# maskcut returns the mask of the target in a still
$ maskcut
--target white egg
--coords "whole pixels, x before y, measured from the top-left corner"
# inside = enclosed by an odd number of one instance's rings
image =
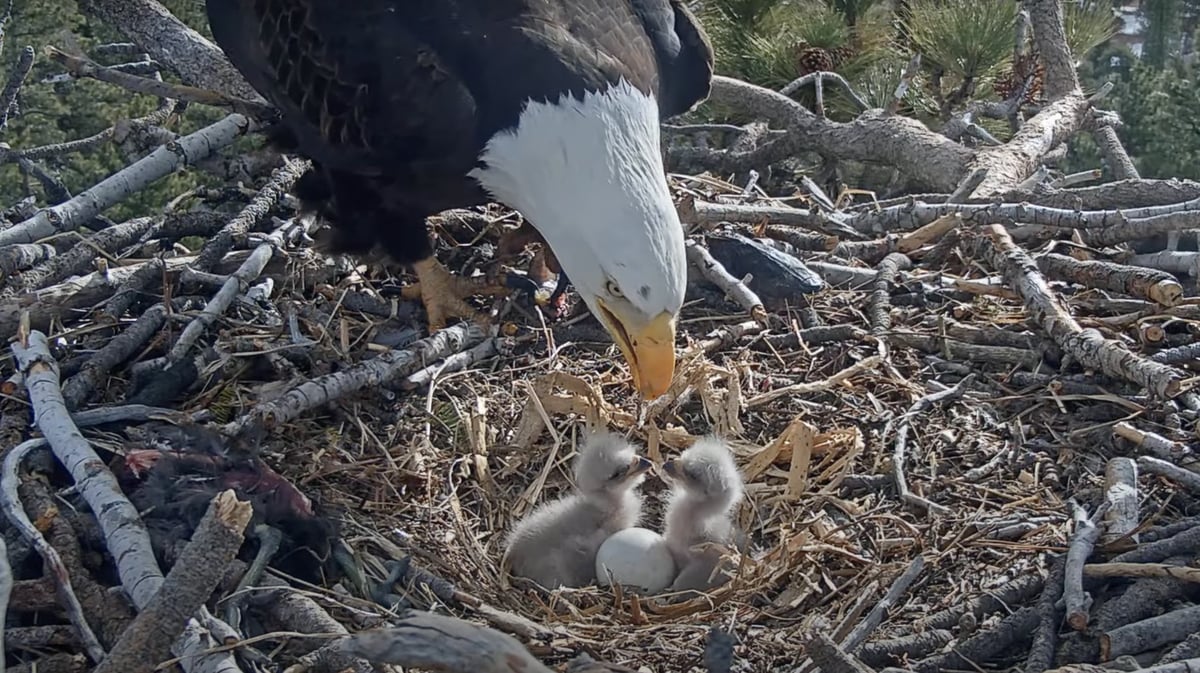
[[[676,572],[675,563],[664,538],[658,532],[638,527],[633,527],[620,530],[608,537],[598,550],[595,564],[597,579],[601,586],[608,586],[610,572],[614,581],[620,585],[639,589],[648,594],[655,594],[667,588],[674,579]]]

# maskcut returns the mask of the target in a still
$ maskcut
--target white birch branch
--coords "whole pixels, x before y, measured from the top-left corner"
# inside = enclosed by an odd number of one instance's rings
[[[98,663],[105,657],[105,651],[88,623],[83,609],[73,589],[69,573],[57,550],[50,544],[26,514],[18,492],[20,463],[29,453],[43,445],[44,440],[34,439],[23,443],[9,450],[3,459],[3,470],[0,474],[0,505],[9,521],[42,557],[55,585],[57,596],[70,621],[75,628],[86,653],[93,662]],[[3,630],[4,611],[0,609],[0,634]],[[7,557],[4,553],[0,558],[7,569]],[[3,656],[0,652],[0,667],[3,667]],[[11,583],[11,568],[8,579]],[[0,545],[4,541],[0,536]]]
[[[237,271],[226,279],[222,287],[206,305],[202,312],[189,323],[167,355],[169,366],[184,360],[203,334],[226,312],[240,293],[263,272],[276,250],[282,248],[285,228],[280,228],[271,234],[268,241],[257,246]]]
[[[24,378],[37,427],[45,437],[56,457],[71,474],[79,493],[97,518],[124,589],[138,610],[145,609],[163,584],[164,578],[155,558],[148,532],[137,510],[124,495],[115,477],[81,434],[72,419],[61,392],[58,364],[51,355],[46,335],[34,330],[27,337],[12,344],[11,348]],[[188,673],[214,671],[235,672],[239,670],[230,652],[203,654],[193,648],[197,645],[208,647],[203,641],[190,641],[192,648],[178,641],[172,649],[181,657]]]
[[[32,243],[61,231],[73,229],[140,190],[186,166],[192,165],[228,145],[252,129],[253,125],[247,118],[239,114],[232,114],[209,126],[159,147],[148,155],[110,176],[64,203],[38,211],[34,216],[10,228],[0,231],[0,246],[21,243]]]

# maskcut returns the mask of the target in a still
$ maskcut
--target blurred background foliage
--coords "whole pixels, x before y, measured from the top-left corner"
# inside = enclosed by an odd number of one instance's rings
[[[884,106],[892,96],[913,51],[922,53],[922,66],[900,109],[936,128],[974,101],[999,101],[1015,75],[1015,38],[1020,20],[1017,0],[699,0],[691,3],[715,41],[718,72],[776,89],[817,68],[844,75],[872,106]],[[1200,0],[1143,0],[1134,3],[1109,0],[1063,0],[1068,38],[1079,60],[1082,83],[1091,92],[1112,81],[1114,89],[1102,105],[1118,112],[1125,123],[1119,132],[1144,177],[1200,179],[1200,92],[1196,42],[1200,28]],[[0,60],[6,77],[26,45],[35,49],[36,61],[0,140],[15,148],[30,148],[91,136],[118,121],[147,114],[158,104],[153,97],[133,95],[98,81],[64,78],[62,69],[44,56],[45,46],[92,48],[124,38],[80,12],[75,0],[16,0],[12,19],[6,27]],[[104,144],[93,150],[45,160],[38,166],[74,195],[127,164],[129,159],[113,144]],[[195,170],[172,176],[105,213],[116,221],[159,209],[182,191],[215,179]],[[16,164],[0,164],[0,208],[33,194],[40,204],[56,201],[35,176],[25,174]],[[1102,161],[1086,134],[1079,135],[1063,168],[1067,172],[1097,167]],[[186,23],[208,36],[203,0],[160,0]],[[217,120],[224,111],[193,105],[172,132],[187,133]],[[826,113],[833,119],[848,119],[855,110],[834,87],[825,87]],[[1010,133],[1004,120],[989,120],[984,126],[1003,140]],[[807,85],[792,95],[811,108],[814,90]]]
[[[121,35],[81,13],[75,0],[14,0],[13,14],[4,31],[2,59],[5,80],[26,45],[35,50],[35,63],[17,99],[17,111],[0,133],[0,140],[15,149],[28,149],[92,136],[119,121],[143,116],[158,107],[157,98],[133,94],[96,80],[65,78],[63,68],[46,57],[43,49],[50,45],[69,51],[77,47],[88,53],[98,45],[126,41]],[[113,143],[106,143],[86,152],[68,154],[36,162],[74,196],[129,163],[131,159]],[[104,213],[116,221],[158,210],[181,192],[217,179],[194,170],[170,176]],[[7,207],[32,193],[40,205],[57,202],[34,175],[27,174],[12,162],[0,165],[0,208]],[[202,0],[167,0],[163,4],[191,26],[211,38]],[[226,112],[193,104],[172,131],[186,134],[220,119]],[[101,59],[107,66],[130,61],[129,56]]]
[[[845,77],[873,106],[882,107],[891,99],[912,53],[921,52],[922,65],[900,109],[936,128],[974,101],[1000,101],[1013,80],[1020,8],[1017,0],[700,0],[693,5],[710,32],[717,52],[717,71],[778,90],[820,64]],[[1119,132],[1143,177],[1200,179],[1200,87],[1196,43],[1200,27],[1200,0],[1062,0],[1068,41],[1077,57],[1084,89],[1091,93],[1110,81],[1115,86],[1101,106],[1117,111],[1125,123]],[[1062,169],[1071,172],[1097,167],[1102,160],[1087,134],[1079,134]],[[834,119],[848,119],[854,110],[835,88],[825,86],[826,112]],[[1006,121],[976,119],[1002,141],[1010,135]],[[812,106],[812,86],[799,89],[793,97]]]

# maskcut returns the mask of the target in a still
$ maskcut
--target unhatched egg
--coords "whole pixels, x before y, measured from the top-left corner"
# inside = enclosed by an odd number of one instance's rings
[[[615,582],[624,586],[636,588],[648,594],[658,593],[667,588],[675,578],[676,570],[674,561],[665,540],[659,533],[639,527],[621,529],[608,537],[598,550],[595,564],[597,579],[601,586],[609,586],[609,573]]]

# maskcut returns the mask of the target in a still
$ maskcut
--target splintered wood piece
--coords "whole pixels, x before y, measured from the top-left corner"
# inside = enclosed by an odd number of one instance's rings
[[[1139,495],[1137,483],[1138,467],[1135,460],[1125,457],[1115,457],[1107,463],[1105,475],[1105,495],[1110,509],[1104,514],[1105,530],[1100,543],[1106,545],[1128,537],[1135,545],[1138,539],[1136,531],[1139,523]]]

